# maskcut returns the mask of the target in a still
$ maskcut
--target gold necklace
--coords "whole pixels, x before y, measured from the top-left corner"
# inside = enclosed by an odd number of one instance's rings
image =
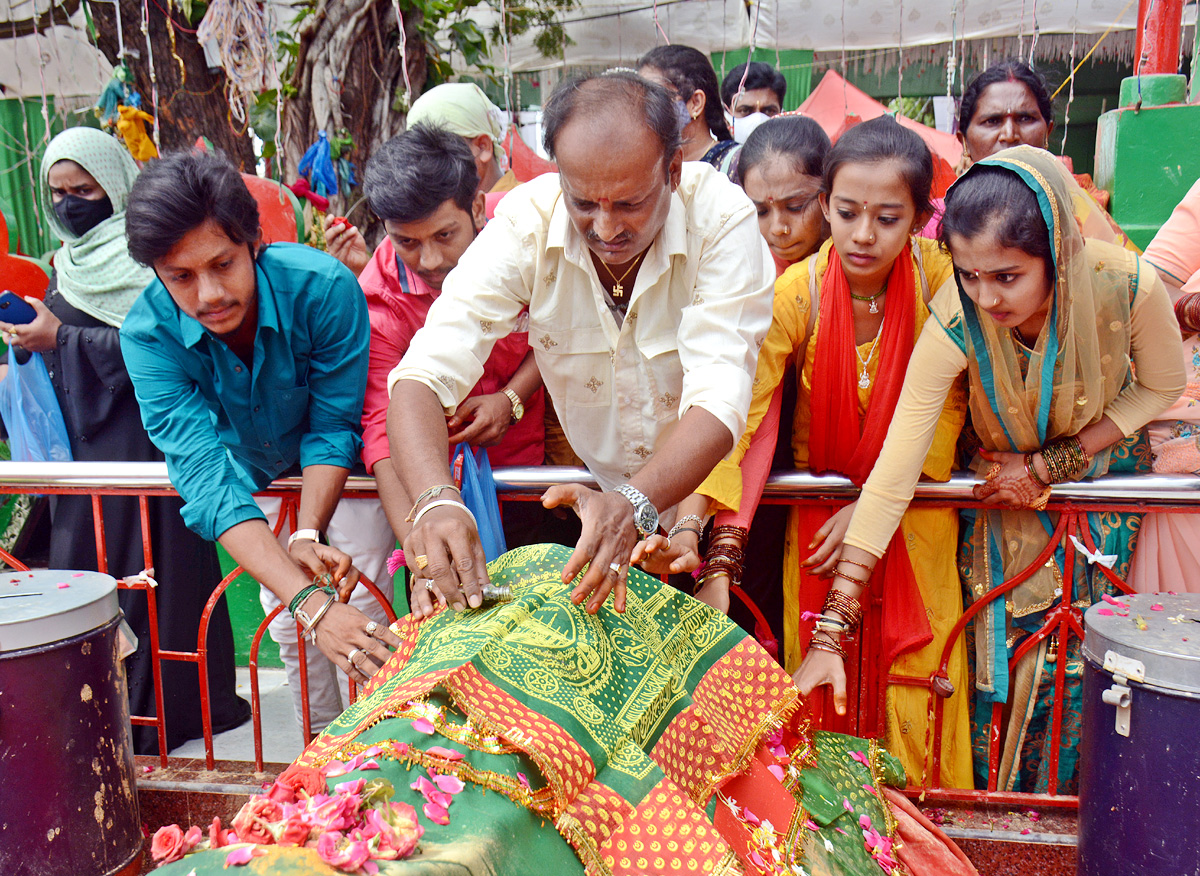
[[[602,260],[600,262],[614,282],[611,292],[613,299],[623,297],[624,293],[623,281],[638,265],[645,255],[644,251],[630,265],[620,278],[617,278],[607,263]]]

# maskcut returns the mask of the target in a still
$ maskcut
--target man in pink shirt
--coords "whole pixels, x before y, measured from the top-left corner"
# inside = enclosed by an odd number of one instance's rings
[[[398,537],[403,538],[410,526],[404,521],[412,505],[392,468],[386,431],[388,375],[404,355],[441,289],[443,281],[485,223],[485,194],[477,191],[478,178],[473,155],[461,137],[441,129],[417,125],[386,143],[369,161],[364,172],[364,189],[372,209],[382,220],[387,234],[358,278],[367,300],[371,329],[369,366],[363,416],[363,462],[375,477],[386,514]],[[516,331],[497,341],[470,396],[447,421],[451,447],[460,442],[487,447],[492,465],[540,465],[543,460],[543,426],[544,400],[541,379],[529,347],[527,331]],[[524,509],[523,504],[505,507],[504,522],[510,547],[529,541],[524,531],[537,522],[522,510],[541,512],[539,505]]]

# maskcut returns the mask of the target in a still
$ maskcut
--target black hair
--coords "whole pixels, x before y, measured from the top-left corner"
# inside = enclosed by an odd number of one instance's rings
[[[918,134],[902,126],[891,115],[886,114],[861,123],[844,132],[827,154],[823,173],[822,192],[829,198],[836,174],[844,164],[872,164],[892,160],[899,161],[902,166],[901,174],[908,186],[917,215],[927,214],[932,208],[930,200],[934,168],[930,149]]]
[[[565,80],[556,87],[543,108],[543,143],[548,154],[554,159],[557,137],[568,122],[578,113],[590,114],[640,113],[642,122],[655,136],[662,148],[664,170],[681,148],[681,132],[671,94],[664,88],[645,79],[631,71],[618,70],[598,74],[578,76]]]
[[[363,189],[372,210],[381,220],[405,223],[421,221],[433,214],[444,202],[449,201],[471,215],[479,178],[473,154],[464,138],[439,127],[418,124],[383,144],[366,163],[363,179]]]
[[[732,110],[734,100],[739,89],[745,91],[756,89],[768,89],[775,93],[782,107],[787,89],[786,79],[775,67],[763,62],[751,62],[746,74],[747,64],[743,63],[736,66],[726,75],[721,85],[721,96],[724,104]],[[742,77],[745,72],[745,82],[743,86]]]
[[[1053,280],[1055,273],[1054,256],[1048,228],[1041,211],[1036,192],[1013,171],[997,165],[975,164],[947,193],[939,237],[942,246],[948,251],[951,234],[970,239],[990,229],[1002,246],[1021,250],[1028,254],[1042,259],[1046,266],[1047,276]]]
[[[815,120],[808,116],[791,115],[775,117],[758,126],[748,137],[739,154],[738,172],[742,181],[753,167],[766,160],[778,157],[790,162],[794,169],[803,174],[820,177],[827,154],[831,147],[829,137]]]
[[[980,98],[986,88],[994,84],[1011,81],[1025,85],[1034,97],[1044,122],[1048,125],[1053,121],[1053,111],[1049,88],[1042,74],[1030,65],[1018,59],[1009,58],[992,65],[978,75],[969,83],[960,100],[958,127],[960,133],[965,134],[973,118]]]
[[[720,141],[732,140],[732,136],[723,113],[716,75],[709,58],[698,50],[686,45],[670,44],[653,48],[638,61],[637,68],[651,67],[660,72],[685,101],[698,89],[705,94],[704,117],[709,130]]]
[[[260,237],[260,220],[257,202],[249,191],[239,172],[222,153],[188,150],[166,155],[159,160],[148,162],[136,179],[131,189],[126,210],[125,224],[129,253],[135,261],[150,267],[169,253],[188,233],[210,220],[215,221],[229,239],[237,244],[255,245]]]

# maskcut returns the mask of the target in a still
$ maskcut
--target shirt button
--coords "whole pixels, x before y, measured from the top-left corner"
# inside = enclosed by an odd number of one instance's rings
[[[242,366],[238,365],[240,366],[235,366],[235,372],[240,374],[243,370]]]
[[[256,405],[255,407],[254,405],[253,411],[257,413],[258,412],[260,411],[261,407]]]
[[[272,447],[271,446],[271,442],[267,441],[269,442],[264,442],[263,446],[266,448]]]
[[[50,370],[49,372],[48,370],[48,376],[52,379],[54,378],[55,374],[54,370]]]

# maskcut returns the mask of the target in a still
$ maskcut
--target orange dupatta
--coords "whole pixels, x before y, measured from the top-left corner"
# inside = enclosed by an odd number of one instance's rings
[[[914,344],[916,287],[911,242],[896,259],[888,278],[879,353],[880,361],[865,419],[859,424],[854,324],[849,286],[837,248],[832,248],[821,286],[817,340],[811,392],[811,422],[808,446],[810,469],[816,473],[833,472],[846,476],[860,487],[866,480],[882,448],[899,397]],[[878,671],[868,699],[879,704],[877,727],[857,727],[853,733],[883,732],[883,706],[888,671],[898,655],[927,645],[934,638],[901,532],[899,528],[873,572],[871,589],[880,595],[874,602],[881,605],[882,636],[870,629],[865,636],[880,641]],[[830,582],[812,577],[802,566],[799,611],[820,612]],[[830,515],[830,508],[800,508],[799,546],[803,550]],[[853,691],[855,683],[852,661],[847,659],[848,688]],[[864,627],[879,616],[864,604]],[[801,646],[807,649],[812,630],[800,629]]]

